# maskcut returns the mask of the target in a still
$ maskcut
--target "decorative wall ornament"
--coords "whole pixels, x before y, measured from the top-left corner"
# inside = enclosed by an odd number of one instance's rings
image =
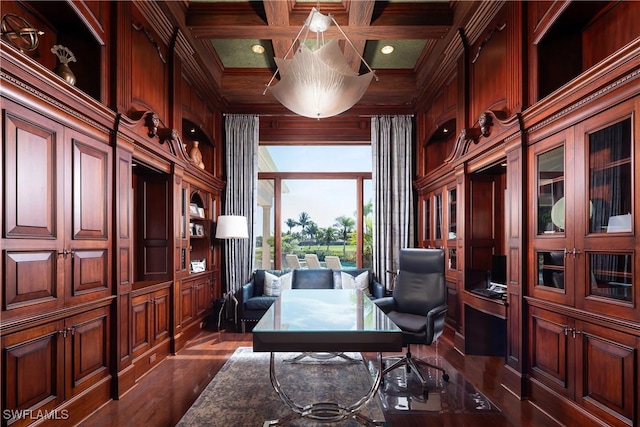
[[[23,18],[17,15],[8,13],[2,16],[0,24],[0,35],[7,40],[7,42],[22,52],[29,51],[33,51],[37,49],[39,42],[39,36],[44,35],[43,31],[33,28],[30,23]]]
[[[67,83],[73,86],[76,82],[76,78],[75,75],[70,68],[68,64],[70,62],[76,62],[76,59],[72,52],[66,47],[61,45],[55,45],[51,48],[51,52],[57,56],[59,63],[54,72],[64,79]]]
[[[504,25],[494,27],[483,41],[479,47],[474,57],[471,62],[475,63],[479,57],[482,49],[491,39],[495,33],[495,32],[499,31],[503,31],[506,27],[506,23],[502,24]]]
[[[195,164],[201,169],[202,169],[206,168],[202,160],[202,154],[199,148],[199,141],[193,141],[193,146],[190,151],[190,157]]]
[[[152,138],[153,138],[157,135],[159,123],[160,123],[159,117],[155,113],[151,112],[150,112],[146,114],[145,119],[145,125],[148,129],[148,136]]]
[[[149,30],[142,25],[137,25],[139,24],[132,23],[132,27],[134,30],[143,32],[147,38],[150,43],[153,44],[161,61],[166,65],[167,61],[164,56],[159,45],[155,40],[152,35],[150,30]]]

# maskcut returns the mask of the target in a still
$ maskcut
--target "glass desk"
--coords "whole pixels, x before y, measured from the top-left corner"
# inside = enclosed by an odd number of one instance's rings
[[[271,352],[270,365],[270,374],[271,384],[282,400],[293,412],[289,418],[277,420],[265,421],[264,426],[284,425],[298,417],[305,417],[318,421],[335,422],[348,418],[354,419],[364,425],[373,426],[387,425],[384,421],[372,420],[359,413],[363,407],[374,397],[382,379],[382,352],[396,352],[402,350],[402,332],[368,297],[358,290],[298,289],[300,290],[285,290],[259,321],[253,330],[253,351],[258,352]],[[274,352],[298,352],[312,356],[316,353],[327,353],[338,356],[345,352],[364,352],[378,352],[377,362],[378,367],[376,376],[367,394],[351,405],[343,405],[339,403],[325,402],[303,406],[297,404],[285,393],[277,379],[274,360]]]

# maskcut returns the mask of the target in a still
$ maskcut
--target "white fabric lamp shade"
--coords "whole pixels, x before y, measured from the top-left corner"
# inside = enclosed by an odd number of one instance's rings
[[[248,229],[246,217],[235,215],[220,215],[218,218],[215,238],[220,239],[233,239],[237,238],[239,239],[248,238]]]

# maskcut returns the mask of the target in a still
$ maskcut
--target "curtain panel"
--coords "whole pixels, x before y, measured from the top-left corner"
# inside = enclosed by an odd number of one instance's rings
[[[374,116],[371,121],[371,135],[373,159],[374,223],[373,248],[373,267],[381,281],[389,289],[390,280],[387,271],[397,271],[399,249],[413,247],[415,243],[414,220],[413,171],[413,125],[411,116]]]
[[[259,119],[257,115],[236,115],[230,114],[225,116],[226,184],[224,206],[224,215],[242,215],[247,218],[249,239],[230,239],[224,240],[223,262],[225,269],[225,282],[226,295],[234,295],[250,278],[253,270],[255,242],[253,226],[257,192],[257,159],[259,135]]]

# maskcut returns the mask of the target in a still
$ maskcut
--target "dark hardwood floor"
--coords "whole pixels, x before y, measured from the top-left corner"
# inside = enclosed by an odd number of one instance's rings
[[[159,427],[174,426],[184,414],[237,347],[253,345],[251,333],[215,332],[203,330],[179,353],[164,360],[139,381],[122,399],[108,403],[82,422],[82,426],[100,427],[134,425]],[[494,427],[518,426],[527,427],[543,427],[559,425],[527,401],[521,401],[501,386],[503,360],[497,357],[463,356],[444,338],[438,344],[438,353],[480,390],[502,410],[501,414],[466,415],[460,414],[435,416],[431,415],[384,414],[389,427],[457,426]],[[435,355],[435,346],[412,346],[412,353],[419,358]]]

